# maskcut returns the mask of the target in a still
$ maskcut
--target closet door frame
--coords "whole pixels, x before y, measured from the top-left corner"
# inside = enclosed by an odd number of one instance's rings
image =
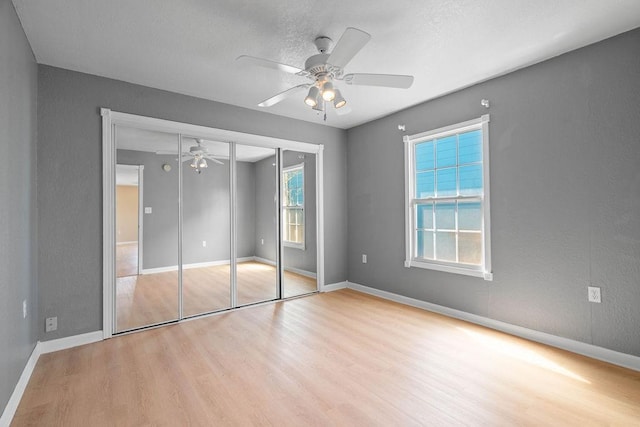
[[[103,223],[103,339],[111,338],[115,332],[115,190],[115,174],[116,156],[115,125],[184,135],[196,135],[206,138],[229,143],[233,146],[239,144],[285,150],[292,150],[316,154],[316,209],[317,257],[317,290],[323,289],[324,283],[324,224],[323,185],[323,145],[283,139],[208,127],[125,113],[113,111],[108,108],[101,108],[102,123]],[[235,250],[231,250],[231,267],[235,265]],[[235,210],[235,195],[232,195],[232,210]],[[184,318],[181,314],[179,321],[192,319],[193,317]],[[281,294],[278,294],[277,300],[281,299]],[[182,306],[179,311],[182,315]],[[210,313],[202,316],[214,314]]]

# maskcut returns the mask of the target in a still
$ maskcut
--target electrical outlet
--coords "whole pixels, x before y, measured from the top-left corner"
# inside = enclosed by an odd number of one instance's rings
[[[600,287],[590,287],[592,286],[588,287],[588,301],[591,302],[597,303],[601,303],[601,291]]]
[[[22,304],[23,312],[23,319],[26,319],[27,315],[27,299],[23,300],[23,306]]]
[[[152,214],[152,207],[144,207],[144,213],[147,214]]]
[[[362,263],[365,264],[367,263],[367,256],[366,254],[362,254]]]
[[[206,240],[203,240],[202,242],[202,246],[205,247],[207,246],[207,244]]]
[[[262,238],[261,241],[261,245],[264,245],[264,238]]]
[[[49,317],[51,318],[46,318],[45,327],[45,331],[48,332],[54,331],[57,330],[57,317]]]

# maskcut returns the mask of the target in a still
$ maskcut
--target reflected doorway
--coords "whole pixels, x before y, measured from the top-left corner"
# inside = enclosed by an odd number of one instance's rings
[[[143,179],[143,165],[122,165],[118,164],[116,168],[116,278],[138,275],[142,268],[140,263],[142,246],[141,245],[142,220],[141,213],[141,191]]]

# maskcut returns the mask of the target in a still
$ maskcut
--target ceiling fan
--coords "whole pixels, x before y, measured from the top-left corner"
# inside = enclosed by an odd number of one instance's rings
[[[187,151],[182,151],[183,162],[190,162],[190,167],[194,169],[199,175],[202,170],[208,167],[207,159],[217,164],[222,164],[224,163],[217,158],[220,156],[214,156],[209,153],[207,147],[202,144],[204,139],[197,138],[193,138],[197,144],[191,146]],[[175,151],[168,150],[159,150],[154,153],[160,155],[174,155],[179,154]]]
[[[352,74],[344,74],[344,68],[359,51],[364,47],[371,37],[368,33],[349,26],[329,54],[332,43],[332,39],[324,36],[317,37],[314,42],[319,52],[306,60],[304,69],[261,58],[244,55],[238,57],[237,61],[274,69],[309,78],[312,82],[292,87],[265,100],[257,105],[261,107],[270,107],[291,96],[295,95],[308,89],[308,93],[304,100],[305,104],[318,111],[324,111],[324,102],[331,102],[337,110],[338,115],[347,102],[338,89],[334,86],[334,82],[339,81],[349,85],[375,86],[408,89],[412,84],[415,77],[408,75],[373,74],[356,73]]]

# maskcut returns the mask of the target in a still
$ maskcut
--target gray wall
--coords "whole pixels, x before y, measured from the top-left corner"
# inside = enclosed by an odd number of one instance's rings
[[[187,164],[183,171],[183,264],[230,260],[230,250],[229,162],[225,160],[223,165],[212,163],[198,175]],[[143,269],[174,266],[178,264],[178,170],[175,156],[159,155],[147,152],[128,150],[117,150],[117,160],[119,164],[144,165],[143,197],[144,207],[152,207],[152,214],[143,214]],[[238,257],[254,256],[255,202],[255,176],[253,163],[245,162],[237,162],[237,171],[239,219],[238,223],[242,230],[237,239],[237,246]],[[166,163],[173,166],[171,171],[165,172],[161,166]],[[206,241],[207,245],[203,248],[202,241]]]
[[[30,47],[11,2],[7,0],[0,0],[0,349],[0,415],[3,411],[37,341],[37,324],[36,227],[36,128],[37,66]],[[28,309],[27,319],[23,319],[22,304],[27,299]]]
[[[348,131],[348,224],[349,281],[610,349],[640,356],[640,167],[640,29],[619,36],[395,114]],[[396,125],[405,123],[408,135],[470,119],[491,113],[490,131],[492,252],[494,281],[415,268],[404,269],[404,187],[402,135]],[[603,303],[594,304],[587,302],[587,285],[601,286]],[[484,97],[492,102],[489,111],[479,105]],[[362,253],[368,254],[368,264],[361,264]]]
[[[269,260],[275,261],[277,248],[276,223],[276,211],[277,207],[275,202],[276,184],[277,175],[275,165],[276,158],[275,155],[261,160],[255,163],[255,175],[256,179],[255,196],[255,205],[256,209],[255,222],[255,256]]]
[[[237,255],[239,258],[244,257],[251,257],[255,256],[256,246],[256,217],[258,214],[255,203],[256,197],[256,175],[255,171],[256,167],[254,162],[241,162],[236,162],[237,212]]]
[[[347,280],[346,246],[346,218],[339,208],[346,205],[346,131],[196,98],[43,65],[38,65],[38,132],[41,137],[38,146],[38,157],[45,159],[38,172],[38,249],[38,274],[44,278],[40,284],[39,322],[52,315],[58,315],[58,331],[39,335],[43,341],[102,329],[102,296],[101,235],[102,231],[101,180],[101,120],[98,108],[105,107],[118,111],[213,127],[325,145],[325,237],[326,283],[332,283]]]

